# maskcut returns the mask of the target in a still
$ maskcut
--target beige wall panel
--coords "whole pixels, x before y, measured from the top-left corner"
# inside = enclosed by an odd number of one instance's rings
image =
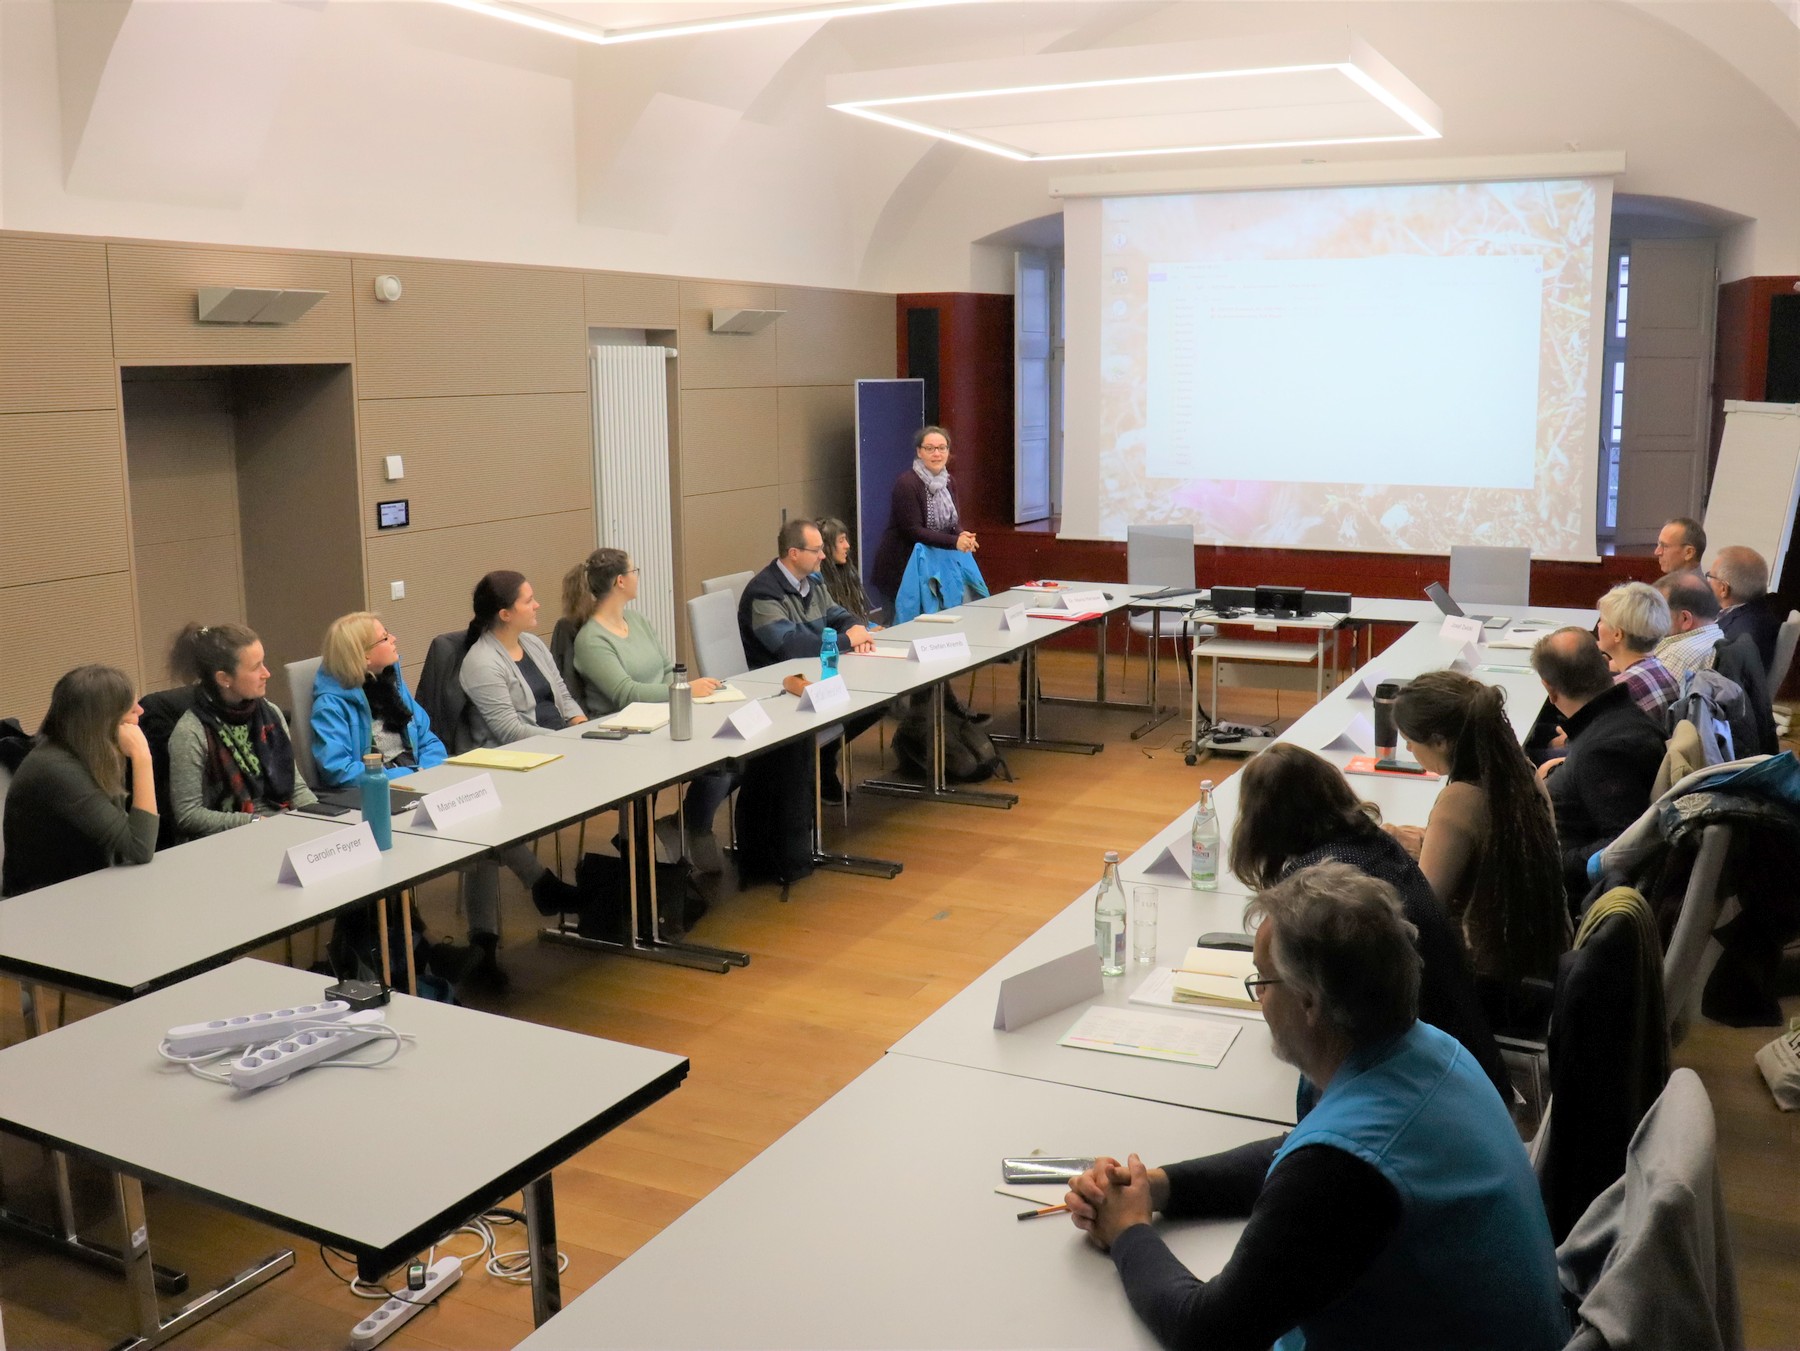
[[[777,288],[728,283],[683,281],[680,285],[680,324],[678,334],[680,378],[683,389],[764,387],[778,384],[776,373],[778,357],[776,331],[785,318],[753,335],[714,334],[710,329],[713,308],[777,308]]]
[[[0,415],[0,528],[0,587],[101,573],[124,573],[129,566],[127,539],[127,494],[116,410]]]
[[[679,282],[673,278],[617,273],[584,273],[583,279],[587,326],[668,330],[677,328],[679,320]]]
[[[787,386],[778,390],[778,422],[779,482],[790,483],[826,478],[855,477],[855,398],[853,385],[835,386]]]
[[[354,263],[358,395],[362,399],[586,391],[588,349],[581,273],[477,264],[359,259]],[[373,293],[373,277],[388,272],[400,277],[405,292],[396,303],[378,302]]]
[[[286,708],[290,698],[283,664],[317,653],[326,626],[339,615],[364,608],[365,591],[356,443],[356,409],[349,366],[282,366],[234,372],[235,403],[240,410],[237,439],[237,482],[243,550],[245,609],[270,654],[271,696]]]
[[[495,519],[557,513],[593,503],[593,478],[590,404],[586,392],[571,393],[361,401],[359,407],[365,534],[378,535],[375,506],[380,499],[408,498],[411,523],[401,534]],[[384,456],[403,455],[405,478],[393,484],[385,480]]]
[[[109,408],[116,406],[105,246],[90,242],[0,238],[0,413]]]
[[[893,378],[896,372],[897,314],[895,297],[887,294],[786,287],[778,288],[776,307],[788,311],[775,325],[778,352],[777,383],[784,385],[848,384],[865,378]]]
[[[476,582],[488,571],[505,568],[523,571],[544,603],[539,632],[547,643],[560,607],[560,581],[564,572],[596,547],[591,507],[558,514],[383,536],[368,541],[369,608],[377,611],[400,640],[404,674],[414,683],[433,636],[464,627],[470,618],[470,596]],[[406,599],[397,602],[389,599],[391,581],[405,581]]]
[[[234,421],[230,410],[228,379],[222,370],[208,379],[124,382],[126,446],[134,541],[138,547],[190,539],[212,538],[238,532]]]
[[[350,291],[352,279],[350,260],[297,253],[244,251],[149,245],[108,244],[114,352],[119,361],[195,361],[350,360],[354,354]],[[325,290],[328,294],[300,319],[287,325],[199,324],[196,315],[196,293],[200,287],[234,285]]]
[[[849,523],[854,541],[855,479],[841,477],[782,484],[782,506],[790,520],[802,517],[815,520],[831,516]],[[873,559],[874,548],[862,548],[862,541],[854,542],[866,568]]]
[[[677,597],[678,620],[685,628],[685,599],[699,592],[703,580],[732,572],[761,569],[774,557],[776,537],[781,523],[781,493],[778,487],[761,487],[742,490],[686,497],[682,503],[684,530],[684,573],[687,595]]]
[[[230,535],[137,546],[136,552],[138,597],[145,689],[163,689],[182,682],[169,678],[166,657],[175,636],[186,623],[245,622],[239,542],[235,529]]]
[[[684,391],[681,397],[681,483],[689,494],[709,494],[777,484],[780,480],[777,450],[777,390],[771,389],[709,389]]]
[[[35,632],[45,635],[45,641],[0,643],[0,708],[5,716],[17,716],[28,730],[37,730],[56,680],[75,666],[96,662],[120,667],[137,682],[139,670],[129,572],[122,571],[24,586],[0,588],[0,632],[15,634]],[[45,628],[45,615],[59,616],[71,621]]]

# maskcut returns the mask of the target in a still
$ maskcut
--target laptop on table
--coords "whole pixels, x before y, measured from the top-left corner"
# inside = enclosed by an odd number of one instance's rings
[[[1467,615],[1442,584],[1433,582],[1424,589],[1426,593],[1444,615],[1456,617],[1471,617],[1480,621],[1485,629],[1498,629],[1507,627],[1511,622],[1509,616],[1499,615]]]

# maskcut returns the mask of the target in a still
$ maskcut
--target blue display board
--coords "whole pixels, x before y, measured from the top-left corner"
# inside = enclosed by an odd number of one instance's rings
[[[913,437],[925,423],[925,393],[923,379],[868,379],[856,381],[857,509],[855,544],[866,575],[888,523],[893,483],[914,458]]]

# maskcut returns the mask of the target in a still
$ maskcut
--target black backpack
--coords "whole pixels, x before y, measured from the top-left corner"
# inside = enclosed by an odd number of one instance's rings
[[[744,761],[735,811],[737,873],[741,887],[772,881],[785,887],[810,875],[814,870],[814,748],[810,739],[803,739]]]
[[[947,782],[961,784],[979,783],[999,775],[1011,782],[1012,775],[992,740],[963,714],[946,707],[944,714],[945,778]],[[893,738],[893,748],[901,769],[912,777],[929,778],[931,753],[929,709],[921,702],[903,715]]]

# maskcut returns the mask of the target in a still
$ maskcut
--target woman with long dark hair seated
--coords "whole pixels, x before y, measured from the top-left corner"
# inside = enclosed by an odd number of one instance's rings
[[[137,723],[141,712],[130,677],[110,666],[88,665],[72,669],[57,681],[34,747],[25,757],[7,790],[4,817],[5,857],[0,879],[0,895],[13,896],[113,866],[149,863],[154,855],[159,824],[150,748]]]
[[[881,622],[885,612],[882,603],[870,593],[861,575],[849,529],[843,521],[827,517],[818,521],[825,552],[820,565],[820,574],[831,597],[866,626]]]
[[[1511,1084],[1476,991],[1473,972],[1462,936],[1410,855],[1380,827],[1337,768],[1313,752],[1289,743],[1277,743],[1250,760],[1240,774],[1238,813],[1230,844],[1233,874],[1256,891],[1266,890],[1296,871],[1321,862],[1342,862],[1394,886],[1407,919],[1415,928],[1422,969],[1418,1016],[1460,1041],[1509,1105],[1513,1099]]]
[[[1402,688],[1395,707],[1396,723],[1420,765],[1447,778],[1424,827],[1391,824],[1387,830],[1416,860],[1438,899],[1462,929],[1491,1019],[1510,1027],[1529,1013],[1521,999],[1521,980],[1552,981],[1571,935],[1555,826],[1548,795],[1521,747],[1505,711],[1504,691],[1451,670],[1425,673]]]
[[[177,636],[170,657],[171,672],[193,683],[193,707],[178,720],[169,739],[170,807],[180,836],[191,839],[246,825],[262,816],[312,804],[317,798],[295,770],[292,741],[284,714],[265,696],[269,678],[264,646],[252,629],[233,623],[208,626],[190,622]]]
[[[472,617],[466,633],[459,681],[471,704],[470,726],[476,747],[493,747],[588,720],[568,689],[549,649],[535,633],[540,605],[528,580],[519,572],[499,570],[484,575],[473,590]]]

